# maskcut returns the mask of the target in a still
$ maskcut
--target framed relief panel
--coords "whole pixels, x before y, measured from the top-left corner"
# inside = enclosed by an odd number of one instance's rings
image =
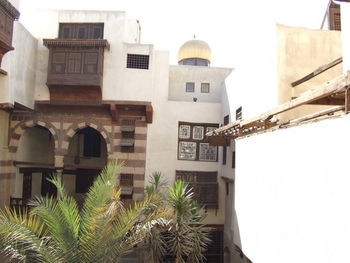
[[[196,158],[196,145],[198,145],[194,142],[181,142],[183,141],[179,142],[179,159],[186,160],[195,160]]]
[[[189,125],[179,125],[179,138],[182,139],[189,139],[190,137],[191,126]]]
[[[200,143],[199,154],[199,160],[202,161],[217,161],[217,146],[210,146],[209,143]]]
[[[204,136],[204,127],[202,126],[193,126],[193,139],[196,140],[203,140]]]

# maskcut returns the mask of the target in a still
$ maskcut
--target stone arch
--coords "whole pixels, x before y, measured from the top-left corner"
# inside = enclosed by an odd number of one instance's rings
[[[77,132],[82,129],[89,127],[94,129],[99,132],[105,141],[107,149],[107,154],[109,159],[112,157],[113,153],[112,148],[113,150],[111,143],[112,141],[109,134],[106,130],[102,125],[89,122],[81,121],[83,122],[76,122],[72,124],[68,129],[67,127],[66,133],[63,135],[61,148],[62,150],[62,155],[66,155],[68,151],[69,143],[70,141]]]
[[[29,127],[30,128],[37,126],[40,126],[47,129],[51,134],[54,140],[55,152],[58,147],[59,142],[58,133],[57,129],[50,123],[45,121],[37,120],[27,120],[19,123],[13,128],[12,127],[10,136],[9,145],[9,152],[12,153],[12,161],[14,161],[15,155],[17,151],[19,143],[19,141],[21,137]]]

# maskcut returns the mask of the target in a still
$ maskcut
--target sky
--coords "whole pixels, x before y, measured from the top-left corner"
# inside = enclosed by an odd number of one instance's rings
[[[271,23],[277,23],[294,26],[304,26],[312,28],[319,28],[329,0],[272,0],[268,1],[254,0],[245,1],[231,0],[122,0],[20,0],[21,20],[29,30],[34,32],[35,29],[30,28],[30,21],[35,18],[34,8],[51,9],[111,10],[125,11],[128,18],[139,20],[142,28],[142,43],[153,44],[157,50],[168,50],[170,54],[170,64],[176,64],[177,51],[183,43],[193,38],[194,34],[197,39],[205,40],[212,48],[212,66],[235,68],[244,61],[246,49],[259,45],[257,37],[263,38],[268,36],[260,34],[259,28],[262,24],[271,25]]]

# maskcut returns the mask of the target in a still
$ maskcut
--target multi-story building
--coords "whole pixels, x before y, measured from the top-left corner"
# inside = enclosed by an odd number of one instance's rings
[[[123,200],[128,203],[142,197],[149,175],[159,170],[170,184],[176,179],[183,179],[193,187],[196,199],[204,206],[207,214],[205,223],[214,227],[213,242],[207,253],[207,262],[223,262],[225,199],[229,191],[221,174],[218,147],[209,144],[206,133],[228,122],[228,117],[222,118],[222,103],[225,99],[225,79],[233,69],[211,67],[211,49],[206,42],[195,39],[188,41],[179,49],[178,58],[179,64],[169,66],[168,52],[154,50],[153,45],[142,44],[140,39],[141,29],[138,21],[128,19],[124,12],[110,11],[60,11],[44,10],[37,14],[42,21],[37,35],[32,36],[19,21],[15,21],[13,33],[13,45],[15,50],[5,55],[2,64],[3,74],[0,78],[1,131],[0,180],[0,205],[26,206],[31,198],[37,195],[55,195],[56,191],[46,179],[56,173],[60,176],[71,195],[81,202],[95,177],[110,159],[118,159],[124,162],[120,179]],[[10,18],[9,23],[18,18],[18,13],[8,1],[1,0],[1,7]],[[4,42],[10,47],[10,37]]]

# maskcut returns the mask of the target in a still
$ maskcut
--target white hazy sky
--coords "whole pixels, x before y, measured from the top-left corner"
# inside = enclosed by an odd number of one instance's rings
[[[247,1],[229,0],[150,0],[21,0],[20,8],[21,14],[20,20],[27,26],[30,31],[34,31],[30,26],[30,20],[34,17],[33,8],[66,9],[109,10],[125,11],[128,18],[139,19],[142,29],[142,43],[154,44],[156,49],[170,51],[170,63],[175,65],[178,48],[186,41],[190,40],[195,34],[198,39],[204,40],[212,47],[212,66],[236,67],[239,62],[243,60],[246,49],[259,46],[259,38],[269,37],[263,34],[258,28],[263,24],[269,26],[276,22],[282,24],[294,26],[304,26],[314,28],[319,28],[329,0],[272,0],[268,1],[254,0]]]

